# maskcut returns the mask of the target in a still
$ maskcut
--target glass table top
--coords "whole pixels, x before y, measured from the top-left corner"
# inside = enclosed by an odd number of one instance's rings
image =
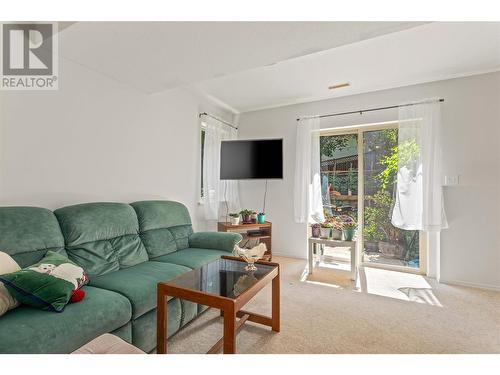
[[[257,270],[253,271],[246,271],[247,262],[222,258],[202,266],[201,268],[195,269],[167,282],[167,284],[224,297],[235,299],[241,294],[263,278],[277,266],[255,263]]]

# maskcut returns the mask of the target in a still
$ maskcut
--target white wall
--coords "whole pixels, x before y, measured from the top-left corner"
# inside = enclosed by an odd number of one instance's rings
[[[280,181],[270,181],[267,208],[269,218],[273,223],[273,253],[302,258],[306,256],[306,225],[293,223],[293,191],[296,133],[296,118],[300,116],[331,113],[397,104],[432,97],[442,97],[446,99],[442,106],[444,129],[444,175],[460,174],[460,186],[445,188],[445,201],[450,228],[441,233],[441,281],[500,289],[500,73],[493,73],[369,93],[242,114],[240,118],[239,138],[280,137],[284,138],[284,179]],[[387,110],[357,115],[337,117],[322,122],[322,128],[397,120],[397,111]],[[252,208],[260,208],[262,204],[263,181],[243,181],[241,185],[242,205]]]
[[[196,226],[202,229],[201,208],[198,204],[200,147],[198,113],[206,110],[231,121],[231,116],[206,102],[195,94],[184,90],[176,90],[154,95],[148,95],[66,60],[60,60],[59,90],[39,92],[0,92],[0,205],[35,205],[52,209],[70,204],[92,201],[114,201],[129,202],[142,199],[170,199],[182,202],[188,206]]]

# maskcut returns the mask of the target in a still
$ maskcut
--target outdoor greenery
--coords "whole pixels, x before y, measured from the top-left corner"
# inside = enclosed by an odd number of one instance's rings
[[[391,222],[392,211],[394,202],[393,195],[396,185],[398,169],[399,164],[404,165],[415,174],[419,150],[415,141],[409,141],[398,146],[398,134],[396,129],[387,129],[381,131],[373,132],[374,139],[372,139],[373,144],[377,145],[382,145],[383,149],[390,150],[379,159],[379,163],[380,170],[375,177],[378,188],[376,193],[366,197],[365,216],[365,226],[364,235],[365,241],[384,241],[402,246],[407,250],[403,256],[405,260],[418,259],[418,232],[414,231],[409,231],[394,227]]]
[[[418,146],[415,140],[411,140],[403,143],[402,145],[398,145],[392,146],[388,155],[382,158],[380,164],[386,168],[379,174],[378,179],[381,184],[381,188],[386,190],[392,187],[397,181],[398,163],[405,166],[415,174],[417,161],[418,160],[419,150]]]
[[[391,196],[385,191],[381,190],[374,195],[367,197],[367,201],[371,204],[365,206],[364,225],[364,237],[365,241],[381,241],[387,238],[386,231],[382,228],[390,224]]]
[[[348,146],[351,139],[353,135],[340,135],[336,136],[320,136],[320,150],[321,154],[328,157],[332,157],[337,150],[340,150]]]
[[[343,195],[347,195],[350,190],[353,195],[357,195],[358,180],[357,167],[357,162],[352,162],[348,171],[336,171],[336,174],[330,173],[327,174],[328,182],[333,187],[335,191],[339,192]],[[334,157],[338,151],[350,148],[354,148],[354,152],[356,152],[357,142],[357,134],[346,134],[348,135],[320,136],[320,149],[322,157]],[[341,206],[343,202],[334,202]]]

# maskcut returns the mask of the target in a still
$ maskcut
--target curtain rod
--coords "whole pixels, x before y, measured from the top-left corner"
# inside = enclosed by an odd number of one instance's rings
[[[420,104],[427,102],[428,101],[424,101],[420,102],[412,103],[397,105],[382,107],[366,109],[361,110],[344,112],[338,113],[328,114],[316,116],[308,116],[300,117],[295,120],[299,121],[304,119],[317,118],[322,118],[338,116],[343,115],[354,114],[359,113],[361,116],[364,112],[368,112],[382,110],[391,109],[409,106]],[[444,102],[444,98],[440,98],[435,101],[439,102]]]
[[[207,116],[212,118],[220,122],[237,130],[238,130],[238,127],[219,118],[205,112],[201,113],[199,115],[200,119],[201,117],[202,116]]]

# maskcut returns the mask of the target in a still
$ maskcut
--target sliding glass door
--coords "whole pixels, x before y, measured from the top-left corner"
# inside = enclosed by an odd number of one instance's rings
[[[335,222],[349,216],[359,222],[356,236],[359,258],[364,265],[418,272],[424,272],[425,262],[421,254],[424,254],[423,242],[419,231],[410,231],[397,228],[392,225],[391,219],[395,201],[395,186],[397,174],[398,146],[398,135],[397,124],[360,128],[353,132],[345,134],[337,132],[321,133],[321,163],[324,209],[326,217]],[[401,150],[406,153],[412,150]]]

